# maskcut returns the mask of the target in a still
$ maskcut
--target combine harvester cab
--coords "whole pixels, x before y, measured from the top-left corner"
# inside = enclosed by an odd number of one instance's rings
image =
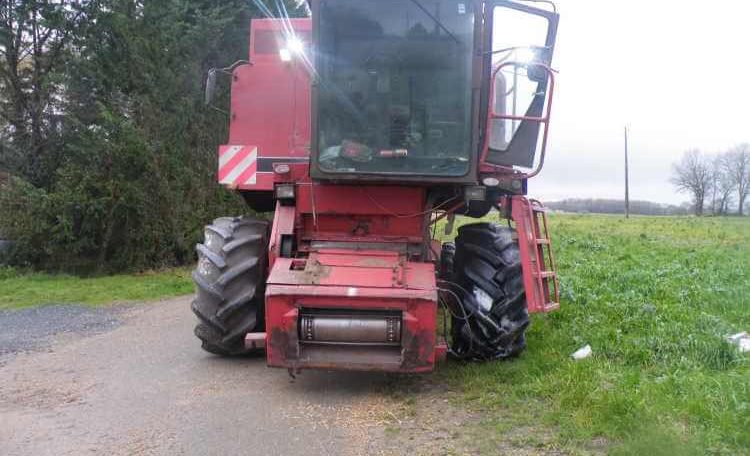
[[[195,330],[205,349],[215,354],[234,355],[265,348],[269,365],[296,371],[307,368],[429,373],[446,353],[462,359],[491,360],[515,356],[524,349],[528,312],[547,312],[558,308],[557,281],[544,208],[539,202],[525,198],[528,179],[539,173],[544,162],[554,81],[550,68],[558,17],[556,12],[509,1],[481,2],[445,0],[420,1],[320,0],[311,2],[312,19],[259,19],[251,21],[250,60],[225,70],[233,79],[229,142],[219,147],[218,181],[241,193],[254,212],[274,212],[272,221],[253,216],[219,218],[206,228],[205,242],[198,245],[199,263],[193,275],[198,291],[192,308],[200,320]],[[492,211],[514,223],[515,228],[485,222],[462,225],[455,243],[442,244],[433,238],[438,222],[452,227],[455,215],[482,218]],[[450,343],[438,334],[438,305],[451,320]],[[209,74],[209,94],[219,70]]]

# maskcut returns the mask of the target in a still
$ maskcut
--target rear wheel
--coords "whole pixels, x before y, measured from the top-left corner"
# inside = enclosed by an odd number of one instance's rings
[[[248,352],[244,345],[245,334],[263,327],[264,293],[268,238],[268,221],[246,216],[232,218],[226,217],[217,219],[205,228],[205,242],[197,245],[198,264],[192,275],[197,291],[191,308],[200,321],[195,328],[195,334],[202,342],[202,349],[212,353],[222,355],[240,355]]]
[[[518,355],[525,347],[525,331],[529,323],[519,250],[514,236],[515,230],[489,223],[463,225],[459,230],[456,244],[453,277],[447,286],[456,296],[446,296],[446,300],[459,297],[463,303],[458,314],[454,316],[452,324],[452,352],[459,357],[479,360],[502,359]]]

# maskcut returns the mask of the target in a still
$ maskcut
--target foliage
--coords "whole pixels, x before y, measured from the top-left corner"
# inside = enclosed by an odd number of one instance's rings
[[[64,70],[71,57],[71,41],[82,25],[93,18],[90,14],[95,6],[93,1],[66,1],[2,0],[0,6],[0,102],[0,167],[21,175],[37,186],[44,186],[49,183],[59,160],[62,141],[60,132],[64,100]]]
[[[10,177],[6,182],[0,183],[0,226],[0,234],[13,238],[15,243],[17,252],[25,252],[26,258],[24,262],[28,264],[36,263],[46,257],[45,250],[50,244],[48,238],[51,234],[47,230],[55,225],[54,221],[47,218],[49,199],[47,192],[25,181],[15,177]],[[0,260],[6,260],[5,255]]]
[[[0,99],[0,167],[16,177],[6,184],[0,202],[0,234],[17,241],[12,263],[75,272],[104,272],[175,265],[193,261],[193,244],[199,239],[204,224],[215,216],[245,212],[241,199],[216,185],[216,146],[225,140],[228,123],[226,116],[202,105],[202,82],[208,68],[246,58],[250,17],[259,14],[257,2],[239,1],[168,0],[161,2],[134,2],[119,0],[64,2],[54,8],[46,2],[17,0],[0,3],[0,12],[7,21],[0,29],[0,48],[5,59],[0,67],[1,87],[23,86],[17,92],[3,90]],[[39,44],[39,38],[47,36],[49,41]],[[220,103],[227,103],[226,89]],[[47,114],[36,116],[34,109]]]
[[[449,364],[445,373],[470,407],[484,410],[487,419],[482,425],[484,438],[505,438],[500,430],[520,426],[554,433],[555,445],[586,453],[593,442],[604,441],[614,454],[737,454],[750,452],[750,356],[741,354],[723,339],[726,335],[750,329],[750,220],[738,218],[714,218],[636,217],[552,215],[551,226],[562,285],[562,310],[549,315],[535,315],[527,335],[528,349],[517,361],[480,364]],[[570,354],[587,343],[593,347],[593,357],[580,361],[571,360]]]
[[[193,291],[193,286],[188,269],[173,269],[136,274],[89,278],[81,278],[68,275],[57,275],[29,272],[25,273],[6,267],[0,269],[0,310],[51,304],[72,304],[105,305],[121,302],[130,302],[159,299],[187,294]]]

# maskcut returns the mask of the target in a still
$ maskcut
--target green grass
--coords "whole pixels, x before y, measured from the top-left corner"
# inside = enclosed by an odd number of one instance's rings
[[[667,218],[553,215],[551,219],[556,258],[562,284],[562,310],[549,315],[535,315],[527,335],[528,349],[519,359],[507,362],[476,364],[449,363],[443,373],[454,388],[463,391],[462,400],[469,407],[486,412],[480,435],[501,437],[508,426],[531,426],[552,435],[552,444],[579,453],[602,450],[591,442],[606,442],[604,447],[610,454],[750,454],[750,355],[743,355],[723,340],[725,335],[750,329],[750,220],[733,218]],[[594,356],[580,361],[571,360],[570,354],[587,343],[593,347]],[[491,442],[484,442],[486,454],[493,454]]]
[[[10,268],[0,269],[0,309],[15,309],[42,305],[68,303],[73,304],[102,305],[119,302],[144,301],[193,293],[193,286],[188,269],[175,269],[135,274],[88,278],[82,278],[66,275],[54,275],[39,273],[20,273]]]

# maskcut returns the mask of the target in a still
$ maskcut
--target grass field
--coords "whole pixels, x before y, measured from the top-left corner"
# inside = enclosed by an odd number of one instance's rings
[[[559,447],[578,453],[639,454],[750,454],[750,354],[743,355],[723,340],[726,335],[750,329],[750,219],[613,217],[607,216],[552,215],[551,220],[557,261],[562,283],[562,310],[554,314],[535,316],[527,334],[528,350],[516,361],[485,364],[449,364],[443,374],[471,408],[484,411],[485,421],[474,431],[490,455],[493,437],[506,438],[510,429],[521,427],[530,431],[520,434],[521,444]],[[593,357],[579,361],[571,360],[570,354],[587,343],[593,347]]]
[[[22,308],[40,305],[65,303],[95,305],[104,305],[116,302],[142,301],[192,293],[193,289],[189,269],[176,269],[138,274],[88,278],[82,278],[66,275],[52,275],[40,273],[22,273],[10,268],[0,268],[0,310]]]

